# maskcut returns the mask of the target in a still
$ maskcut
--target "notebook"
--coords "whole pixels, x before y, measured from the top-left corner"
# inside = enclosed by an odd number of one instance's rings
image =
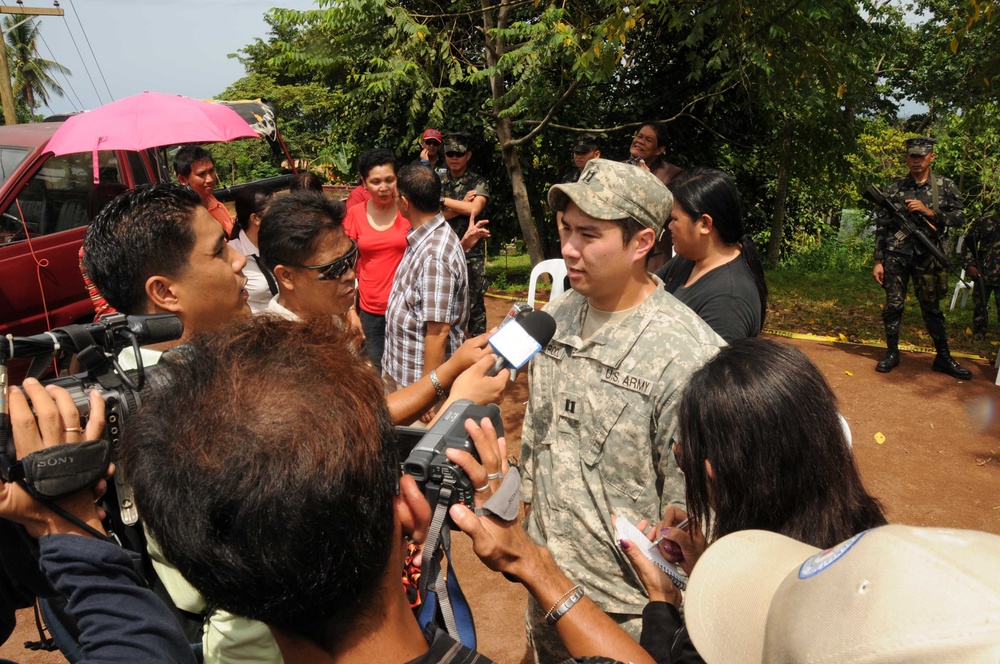
[[[616,516],[616,539],[621,540],[627,540],[637,547],[641,553],[663,571],[680,590],[686,590],[686,582],[675,565],[665,559],[654,542],[652,542],[634,525],[626,518],[622,516]]]

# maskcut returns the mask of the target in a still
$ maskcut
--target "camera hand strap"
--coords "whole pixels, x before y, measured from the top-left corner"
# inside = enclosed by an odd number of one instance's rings
[[[450,556],[450,530],[447,520],[447,513],[455,486],[453,477],[446,477],[442,483],[424,549],[420,581],[420,594],[425,599],[418,616],[418,623],[422,629],[435,620],[439,604],[444,623],[449,635],[471,649],[476,649],[476,633],[471,609],[461,589]],[[437,553],[439,548],[443,550],[443,556],[447,563],[447,568],[443,570]]]

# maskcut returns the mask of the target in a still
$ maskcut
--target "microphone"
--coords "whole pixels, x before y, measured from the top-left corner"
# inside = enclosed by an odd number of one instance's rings
[[[525,364],[546,345],[550,342],[556,331],[556,323],[552,316],[543,311],[528,311],[506,323],[490,337],[489,343],[498,357],[494,367],[488,372],[488,376],[494,376],[505,367],[514,370],[519,369]]]

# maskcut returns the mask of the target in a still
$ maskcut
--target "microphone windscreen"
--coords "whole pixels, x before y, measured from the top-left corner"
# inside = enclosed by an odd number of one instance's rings
[[[543,347],[547,345],[554,336],[557,326],[553,317],[545,311],[538,310],[528,312],[523,319],[519,319],[518,323],[524,330],[529,335]]]

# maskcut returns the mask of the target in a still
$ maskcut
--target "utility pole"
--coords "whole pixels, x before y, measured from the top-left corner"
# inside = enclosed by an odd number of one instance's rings
[[[17,124],[15,105],[7,54],[7,47],[2,28],[0,23],[0,101],[2,105],[5,125]],[[0,6],[0,15],[7,14],[22,15],[26,17],[41,16],[63,16],[65,11],[58,7],[58,1],[55,8],[27,8],[22,5],[14,6]]]

